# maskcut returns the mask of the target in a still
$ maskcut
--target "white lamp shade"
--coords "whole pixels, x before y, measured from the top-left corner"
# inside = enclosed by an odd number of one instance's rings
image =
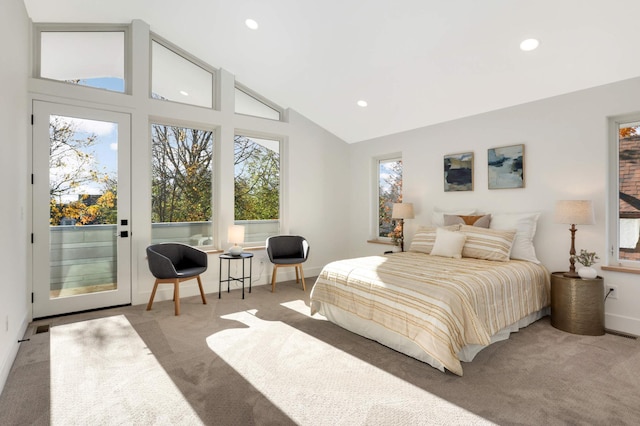
[[[244,238],[245,230],[244,226],[238,225],[230,225],[228,231],[228,242],[235,244],[229,249],[229,253],[234,256],[239,256],[243,251],[242,246],[237,245],[244,242]]]
[[[556,202],[555,217],[555,222],[559,223],[588,225],[595,224],[595,218],[592,201],[590,200],[562,200]]]
[[[235,244],[240,244],[244,242],[245,230],[244,226],[240,225],[230,225],[228,231],[228,242]]]
[[[414,219],[413,203],[394,203],[392,211],[392,219]]]

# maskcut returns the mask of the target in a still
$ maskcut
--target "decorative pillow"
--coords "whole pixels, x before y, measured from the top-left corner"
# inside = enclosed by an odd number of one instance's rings
[[[444,214],[453,215],[473,215],[476,211],[472,209],[449,211],[442,211],[435,207],[432,216],[432,226],[437,227],[445,226],[444,219]]]
[[[485,228],[489,228],[491,219],[491,214],[483,215],[454,215],[444,214],[444,224],[447,225],[459,224],[464,225],[470,225]]]
[[[512,259],[517,259],[529,261],[535,263],[540,263],[536,256],[533,241],[537,226],[537,221],[540,215],[539,211],[531,213],[493,213],[490,225],[490,229],[505,230],[516,229],[516,234],[510,256]]]
[[[417,230],[415,235],[414,235],[409,248],[409,251],[416,252],[420,252],[430,254],[432,250],[436,240],[436,232],[438,228],[432,227],[420,226]],[[461,225],[454,225],[445,227],[446,230],[453,231],[458,231]]]
[[[438,228],[436,231],[436,240],[430,255],[439,256],[459,259],[463,256],[461,254],[467,238],[465,234],[459,232],[447,230],[443,228]]]
[[[508,261],[510,258],[510,254],[516,233],[516,230],[496,230],[466,225],[462,225],[459,232],[467,236],[461,256],[466,257],[496,261]]]

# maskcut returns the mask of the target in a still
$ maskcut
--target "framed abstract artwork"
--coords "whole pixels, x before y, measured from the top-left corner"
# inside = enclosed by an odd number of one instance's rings
[[[524,144],[516,145],[488,149],[488,189],[494,189],[519,188],[524,188]]]
[[[444,158],[444,192],[459,191],[473,191],[473,166],[474,156],[473,152],[445,155]]]

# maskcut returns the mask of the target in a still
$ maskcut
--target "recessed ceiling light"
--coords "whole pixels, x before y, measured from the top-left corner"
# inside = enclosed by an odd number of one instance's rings
[[[363,100],[359,100],[358,102],[357,100],[357,105],[361,107],[367,107],[368,103],[367,102]]]
[[[251,19],[247,19],[245,22],[246,26],[251,29],[254,30],[258,29],[258,24],[255,20]]]
[[[526,51],[531,51],[536,49],[539,45],[539,41],[536,39],[530,38],[532,39],[527,39],[521,42],[520,46],[521,50]]]
[[[184,91],[185,90],[180,90],[179,93],[184,96],[189,96],[188,92]]]

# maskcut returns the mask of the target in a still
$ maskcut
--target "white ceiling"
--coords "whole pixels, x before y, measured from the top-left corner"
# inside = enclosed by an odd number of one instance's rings
[[[292,108],[349,143],[360,141],[629,78],[640,76],[640,0],[243,0],[23,0],[33,22],[127,23],[136,18],[148,23],[153,31],[213,66],[226,69],[240,82],[283,107]],[[520,52],[519,43],[529,37],[539,38],[541,47],[532,52]],[[250,30],[243,23],[249,17],[260,23],[257,31]],[[355,104],[361,98],[370,105],[364,109]]]

